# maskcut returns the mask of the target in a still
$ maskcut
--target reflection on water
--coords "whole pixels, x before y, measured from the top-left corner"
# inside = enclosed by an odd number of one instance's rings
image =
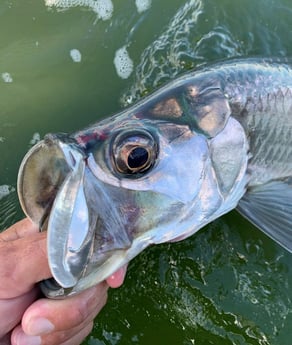
[[[19,164],[26,151],[48,132],[72,131],[89,124],[135,101],[166,81],[190,69],[212,61],[237,56],[292,56],[291,27],[292,3],[287,0],[242,0],[238,1],[222,0],[163,0],[159,1],[141,0],[46,0],[38,2],[16,0],[12,2],[6,1],[0,3],[0,27],[5,34],[0,36],[0,158],[0,228],[4,229],[23,216],[17,200],[16,179]],[[111,292],[108,305],[96,320],[94,331],[84,344],[91,345],[155,344],[236,345],[291,345],[292,303],[292,256],[258,231],[234,212],[215,222],[191,238],[179,243],[162,245],[147,249],[131,263],[125,284],[122,288]]]

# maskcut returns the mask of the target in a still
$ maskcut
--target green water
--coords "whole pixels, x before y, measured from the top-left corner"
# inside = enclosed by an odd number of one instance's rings
[[[1,0],[0,6],[0,229],[4,229],[22,217],[15,190],[18,167],[24,154],[38,138],[49,132],[71,132],[109,115],[154,89],[161,84],[179,74],[202,63],[235,56],[292,56],[292,4],[290,0],[197,0],[189,1],[169,0],[153,1],[149,9],[139,14],[134,0],[113,1],[113,12],[108,14],[108,19],[100,19],[95,0],[59,1],[59,7],[53,6],[54,0]],[[125,284],[122,288],[110,292],[108,304],[97,318],[93,332],[84,344],[91,345],[139,344],[228,345],[291,345],[292,333],[292,256],[266,237],[233,211],[202,230],[191,238],[180,243],[151,247],[131,262]],[[114,63],[115,53],[124,46],[133,62],[133,71],[126,80],[118,76]],[[70,52],[77,53],[72,59]]]

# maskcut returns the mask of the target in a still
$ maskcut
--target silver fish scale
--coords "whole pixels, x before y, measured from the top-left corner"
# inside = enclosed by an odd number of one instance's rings
[[[249,162],[250,181],[250,185],[262,184],[271,180],[288,177],[292,175],[292,135],[291,131],[292,125],[292,84],[291,75],[292,71],[288,66],[268,65],[255,70],[240,70],[241,77],[235,76],[235,72],[231,70],[229,76],[227,77],[228,81],[225,91],[231,101],[232,116],[236,118],[244,127],[249,139],[251,158]],[[230,84],[232,80],[236,80],[236,83]],[[274,68],[275,78],[272,78]]]

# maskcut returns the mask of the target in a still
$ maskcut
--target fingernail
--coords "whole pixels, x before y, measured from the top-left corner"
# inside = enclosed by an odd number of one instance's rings
[[[48,319],[44,318],[37,318],[30,320],[28,325],[27,328],[26,328],[29,334],[34,336],[38,335],[41,335],[49,333],[54,330],[54,326]]]
[[[25,334],[22,330],[19,330],[15,336],[14,340],[17,345],[41,345],[41,337],[39,336],[29,336]]]

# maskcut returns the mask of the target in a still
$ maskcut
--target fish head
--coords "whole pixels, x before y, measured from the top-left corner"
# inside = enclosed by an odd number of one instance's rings
[[[72,135],[60,134],[48,135],[25,156],[19,171],[18,186],[19,198],[24,212],[43,230],[47,230],[49,263],[54,279],[43,282],[43,290],[48,297],[60,298],[77,293],[105,279],[127,263],[149,245],[179,240],[189,236],[217,217],[233,208],[244,191],[248,147],[243,128],[231,117],[228,102],[214,87],[200,95],[197,85],[181,83],[171,88],[166,88],[115,116]]]

